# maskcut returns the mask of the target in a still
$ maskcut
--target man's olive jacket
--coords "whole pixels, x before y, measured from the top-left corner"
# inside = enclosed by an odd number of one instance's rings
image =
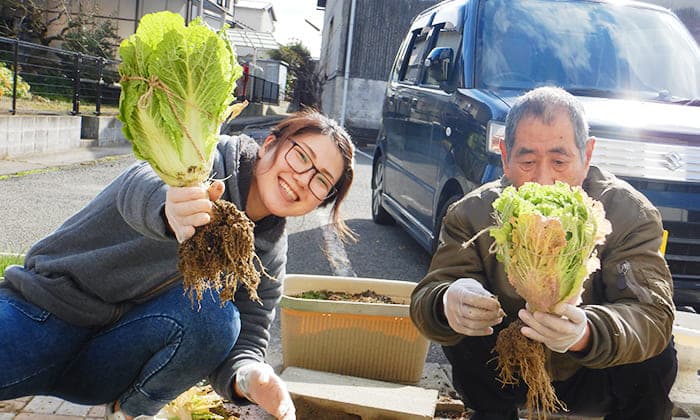
[[[605,244],[597,248],[602,267],[585,281],[581,307],[585,310],[591,330],[590,345],[586,352],[561,354],[548,351],[548,367],[553,380],[563,380],[571,376],[581,366],[596,369],[643,361],[660,353],[667,345],[670,339],[674,315],[671,274],[663,257],[659,252],[663,230],[659,212],[642,194],[620,179],[595,167],[591,167],[582,187],[592,198],[603,202],[607,219],[612,223],[612,233],[607,236]],[[427,275],[414,290],[410,307],[412,320],[421,332],[431,340],[445,346],[455,345],[464,337],[450,328],[444,315],[442,298],[448,286],[458,278],[474,278],[497,297],[507,315],[502,323],[507,324],[517,319],[517,312],[526,305],[508,282],[503,266],[489,250],[493,240],[487,232],[483,234],[467,249],[462,245],[483,229],[494,225],[492,203],[510,183],[504,178],[484,185],[467,195],[450,207],[444,219],[438,248],[433,258]]]

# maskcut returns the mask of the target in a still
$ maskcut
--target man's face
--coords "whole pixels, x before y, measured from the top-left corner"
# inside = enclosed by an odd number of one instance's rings
[[[573,126],[566,113],[560,112],[550,124],[546,124],[539,118],[525,115],[520,121],[515,131],[515,142],[509,156],[506,155],[505,142],[501,142],[500,146],[503,166],[505,175],[517,188],[526,182],[536,182],[540,184],[552,184],[557,180],[573,185],[581,186],[587,174],[595,140],[591,138],[587,144],[583,160],[576,145]]]

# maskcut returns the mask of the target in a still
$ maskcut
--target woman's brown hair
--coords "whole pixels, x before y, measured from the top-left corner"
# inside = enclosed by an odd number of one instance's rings
[[[341,153],[344,169],[340,177],[334,186],[336,192],[324,200],[319,207],[324,207],[332,203],[331,215],[333,226],[341,240],[355,239],[355,234],[345,223],[340,214],[340,207],[348,193],[354,178],[354,146],[348,133],[334,120],[313,109],[308,109],[296,113],[282,121],[271,130],[271,134],[275,136],[275,140],[270,144],[275,148],[290,137],[306,134],[320,134],[328,137],[334,141]]]

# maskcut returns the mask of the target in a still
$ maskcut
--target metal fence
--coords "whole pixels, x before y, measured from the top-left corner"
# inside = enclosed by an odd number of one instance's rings
[[[120,91],[117,61],[96,57],[26,42],[15,39],[0,37],[0,60],[13,76],[5,85],[9,88],[11,99],[10,103],[3,102],[3,107],[7,108],[10,113],[14,114],[18,111],[34,113],[58,113],[69,112],[74,115],[79,114],[87,108],[100,116],[102,105],[118,105]],[[30,97],[19,106],[17,100],[23,97],[17,76],[30,85]],[[52,102],[54,106],[48,106],[46,102]]]
[[[0,71],[0,82],[10,94],[3,95],[0,91],[0,107],[6,109],[13,114],[17,112],[58,114],[68,112],[74,115],[89,112],[99,115],[103,113],[102,105],[118,106],[121,88],[119,84],[118,61],[101,58],[26,42],[15,39],[0,37],[0,65],[9,70],[11,77],[5,79]],[[251,102],[279,103],[279,85],[251,75],[240,78],[235,95],[240,100],[247,99]],[[32,99],[22,100],[22,90],[18,83],[21,80],[29,84]]]
[[[239,79],[239,83],[235,93],[236,97],[240,100],[246,99],[250,102],[262,102],[275,104],[279,104],[279,84],[271,82],[256,76],[250,75],[244,75]]]

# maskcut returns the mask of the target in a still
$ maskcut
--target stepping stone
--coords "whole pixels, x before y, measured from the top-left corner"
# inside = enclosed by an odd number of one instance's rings
[[[418,387],[311,370],[295,367],[288,367],[281,375],[294,399],[298,410],[303,408],[304,402],[309,402],[319,418],[330,418],[329,413],[336,412],[336,418],[353,418],[339,416],[338,413],[345,413],[363,418],[398,418],[407,420],[418,419],[433,419],[437,401],[438,391],[433,389],[425,389]]]
[[[678,360],[679,366],[677,378],[670,393],[671,400],[677,404],[687,404],[700,406],[700,314],[678,311],[676,314],[673,329],[673,333],[675,341],[675,345],[678,355]]]

